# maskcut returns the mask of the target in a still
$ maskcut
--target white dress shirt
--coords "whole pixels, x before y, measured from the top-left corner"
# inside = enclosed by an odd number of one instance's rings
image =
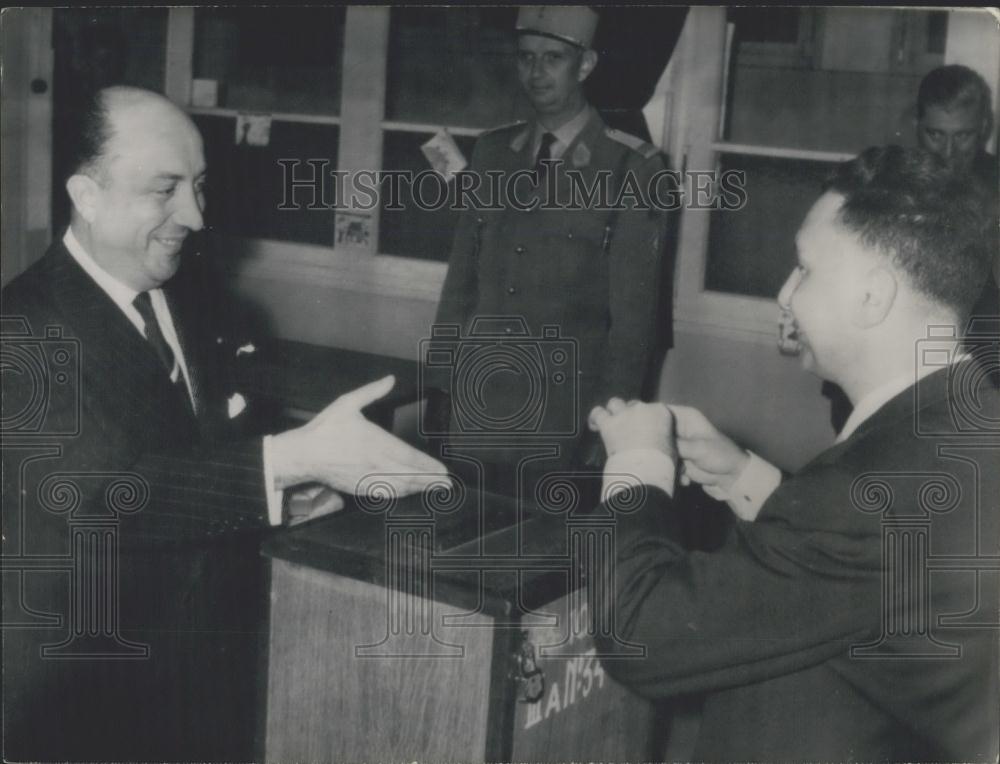
[[[765,502],[781,482],[781,473],[779,469],[751,451],[746,451],[751,458],[728,491],[708,486],[703,487],[706,493],[717,500],[725,501],[739,518],[749,521],[754,521]],[[604,473],[627,473],[634,476],[631,482],[642,482],[661,488],[672,496],[675,468],[671,459],[661,452],[643,449],[621,452],[609,458]],[[891,400],[923,378],[940,369],[940,366],[919,365],[916,370],[892,378],[868,392],[858,402],[835,440],[835,444],[842,443],[852,436],[860,426]],[[619,476],[611,481],[606,476],[603,490],[612,494],[627,487]],[[952,364],[967,360],[968,354],[954,356]]]
[[[532,156],[537,156],[542,136],[546,132],[552,133],[556,140],[551,145],[549,158],[559,160],[586,125],[591,115],[591,107],[587,104],[578,114],[555,130],[550,130],[538,123],[536,124],[532,144]]]
[[[139,292],[117,279],[101,267],[84,248],[75,236],[71,228],[67,228],[63,243],[70,254],[79,265],[112,300],[135,327],[145,341],[145,321],[132,304]],[[174,367],[170,373],[171,382],[178,382],[178,375],[182,375],[193,410],[196,404],[192,391],[188,369],[178,338],[176,330],[162,289],[156,288],[149,291],[152,306],[162,334],[174,356]]]
[[[62,242],[72,257],[88,275],[109,297],[135,327],[145,341],[145,322],[132,303],[139,293],[113,276],[100,266],[78,241],[71,228],[67,228]],[[193,409],[195,405],[188,369],[162,288],[149,290],[152,306],[162,334],[174,355],[175,365],[171,373],[171,380],[177,382],[178,374],[182,374]],[[271,525],[281,524],[283,491],[275,490],[269,438],[264,438],[263,461],[268,513],[268,518]]]

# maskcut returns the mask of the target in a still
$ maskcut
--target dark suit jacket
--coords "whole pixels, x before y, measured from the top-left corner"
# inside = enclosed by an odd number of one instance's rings
[[[232,390],[227,368],[236,351],[222,324],[225,314],[199,255],[187,255],[178,274],[164,287],[195,391],[197,416],[181,388],[171,384],[153,350],[112,301],[57,242],[43,258],[3,290],[4,342],[4,618],[7,628],[20,620],[36,628],[4,629],[5,754],[12,759],[174,759],[251,758],[252,750],[256,647],[261,619],[262,573],[256,553],[257,531],[268,527],[260,439],[231,440],[237,434],[226,413],[226,399]],[[88,552],[70,547],[70,525],[76,520],[103,517],[117,533],[117,568],[110,577],[119,588],[118,627],[123,640],[150,646],[149,659],[41,659],[41,646],[60,642],[82,617],[69,597],[70,576],[67,570],[23,571],[38,555],[84,557]],[[145,494],[149,497],[139,511],[115,515],[109,511]],[[110,473],[124,473],[137,494],[112,490]],[[75,488],[61,491],[45,481],[59,473]],[[61,618],[56,628],[38,628],[41,613]],[[42,403],[35,418],[20,414]],[[81,613],[98,606],[85,601]]]
[[[998,726],[998,593],[996,564],[1000,551],[997,396],[979,377],[980,399],[968,397],[971,364],[960,364],[950,372],[938,371],[890,401],[844,442],[828,450],[774,491],[754,523],[738,522],[723,547],[711,553],[687,551],[679,541],[679,509],[664,492],[652,488],[638,512],[620,515],[617,522],[617,578],[613,595],[617,634],[647,647],[646,658],[605,660],[606,671],[648,697],[707,692],[696,760],[899,760],[996,761]],[[924,579],[917,575],[921,553],[936,567]],[[621,654],[616,639],[599,639],[600,650]],[[908,553],[909,579],[891,560]],[[983,423],[992,423],[993,435],[983,433]],[[923,618],[930,633],[920,636]]]

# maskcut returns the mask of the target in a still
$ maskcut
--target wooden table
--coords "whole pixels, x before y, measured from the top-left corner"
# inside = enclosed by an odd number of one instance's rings
[[[588,629],[587,598],[579,563],[570,551],[595,523],[568,512],[544,512],[499,495],[469,489],[463,497],[424,501],[422,496],[350,509],[272,538],[263,552],[271,558],[271,605],[265,753],[267,761],[650,761],[658,740],[653,706],[616,683],[601,670]]]

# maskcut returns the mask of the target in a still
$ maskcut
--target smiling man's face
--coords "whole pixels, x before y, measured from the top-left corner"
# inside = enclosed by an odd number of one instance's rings
[[[112,133],[104,151],[89,225],[91,254],[102,267],[121,281],[140,291],[158,287],[171,278],[179,267],[183,245],[187,236],[203,227],[205,162],[200,134],[188,118],[169,104],[151,100],[111,110],[109,117]]]
[[[875,263],[856,235],[841,224],[838,217],[844,198],[836,192],[825,192],[810,209],[796,237],[798,263],[779,292],[778,303],[792,314],[797,325],[802,367],[824,379],[840,382],[838,375],[850,365],[853,346],[853,320],[863,288],[863,277]]]

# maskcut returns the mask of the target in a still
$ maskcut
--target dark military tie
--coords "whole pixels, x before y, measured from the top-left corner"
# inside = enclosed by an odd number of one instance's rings
[[[557,140],[554,134],[546,131],[542,134],[540,143],[533,170],[538,173],[539,183],[543,180],[547,171],[547,166],[542,161],[551,158],[551,149],[553,144]]]
[[[134,299],[132,303],[141,316],[144,322],[146,339],[150,342],[165,369],[172,377],[176,362],[174,354],[163,335],[152,305],[150,296],[148,292],[141,292]],[[178,379],[182,376],[178,373]]]

